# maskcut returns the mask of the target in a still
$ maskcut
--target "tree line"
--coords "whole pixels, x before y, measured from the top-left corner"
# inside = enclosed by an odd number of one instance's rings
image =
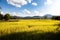
[[[8,13],[4,15],[0,13],[0,20],[4,20],[15,19],[51,19],[56,20],[60,20],[60,16],[52,16],[51,18],[47,18],[47,16],[44,16],[44,18],[42,18],[38,16],[36,17],[37,16],[31,17],[24,17],[12,16]]]
[[[2,15],[0,12],[0,20],[4,20],[2,19],[7,20],[9,20],[11,18],[10,14],[6,13],[8,14]]]

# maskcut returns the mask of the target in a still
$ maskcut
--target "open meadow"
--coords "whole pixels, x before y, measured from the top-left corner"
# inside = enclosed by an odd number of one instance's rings
[[[9,40],[9,39],[12,40],[12,39],[15,40],[17,39],[17,40],[39,40],[39,38],[38,37],[40,37],[39,35],[41,34],[42,35],[43,34],[44,36],[43,37],[41,36],[42,39],[41,40],[46,40],[49,38],[46,39],[45,37],[46,35],[44,35],[45,33],[47,33],[47,35],[51,35],[51,34],[54,34],[57,33],[58,31],[60,31],[60,28],[58,24],[60,24],[60,21],[57,20],[48,20],[48,19],[45,20],[45,19],[44,20],[42,19],[41,21],[40,19],[25,19],[25,20],[22,19],[16,22],[7,22],[7,21],[6,22],[0,22],[0,37],[5,35],[6,36],[6,35],[14,34],[13,37],[12,37],[11,38],[9,37],[9,38],[7,38],[8,36],[5,39],[3,39],[4,37],[1,38],[0,39],[2,39],[2,40]],[[22,36],[22,38],[19,37],[19,36],[17,36],[17,33],[21,33],[19,35]],[[13,39],[14,37],[19,37],[19,38]],[[50,32],[51,34],[49,34]],[[31,37],[30,39],[29,37]],[[37,39],[35,39],[36,37]],[[16,33],[16,36],[15,33]],[[49,37],[49,36],[46,36]],[[32,37],[32,36],[34,36]],[[21,34],[21,35],[20,35]],[[37,34],[37,35],[36,34]],[[38,35],[39,34],[39,35]],[[15,36],[14,35],[15,35]],[[30,36],[29,36],[30,35]],[[38,35],[38,36],[37,35]],[[27,36],[27,37],[26,36]],[[28,36],[29,36],[29,37]],[[26,38],[25,38],[26,37]],[[29,38],[29,39],[28,39]]]
[[[0,0],[0,40],[60,40],[60,0]]]

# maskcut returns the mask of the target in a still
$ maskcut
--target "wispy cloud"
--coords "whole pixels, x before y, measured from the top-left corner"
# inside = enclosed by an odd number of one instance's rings
[[[24,14],[31,14],[31,12],[29,10],[25,9],[23,11]]]

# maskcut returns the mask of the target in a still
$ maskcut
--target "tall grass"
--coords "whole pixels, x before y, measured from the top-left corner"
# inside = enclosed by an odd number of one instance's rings
[[[21,20],[16,22],[7,22],[7,21],[6,22],[0,22],[0,40],[53,40],[54,39],[54,40],[58,40],[58,38],[60,39],[59,36],[60,36],[60,21],[57,21],[57,20],[38,20],[36,19],[34,20],[34,19],[29,19],[29,20]],[[58,38],[57,37],[58,37]]]

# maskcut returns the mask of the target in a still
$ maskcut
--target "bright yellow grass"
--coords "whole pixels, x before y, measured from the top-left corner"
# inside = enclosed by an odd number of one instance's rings
[[[0,22],[0,35],[13,33],[16,32],[22,32],[26,31],[27,32],[33,31],[46,32],[56,32],[56,28],[59,26],[52,26],[55,24],[59,23],[60,21],[54,20],[41,20],[35,19],[32,19],[28,20],[19,20],[19,22]]]

